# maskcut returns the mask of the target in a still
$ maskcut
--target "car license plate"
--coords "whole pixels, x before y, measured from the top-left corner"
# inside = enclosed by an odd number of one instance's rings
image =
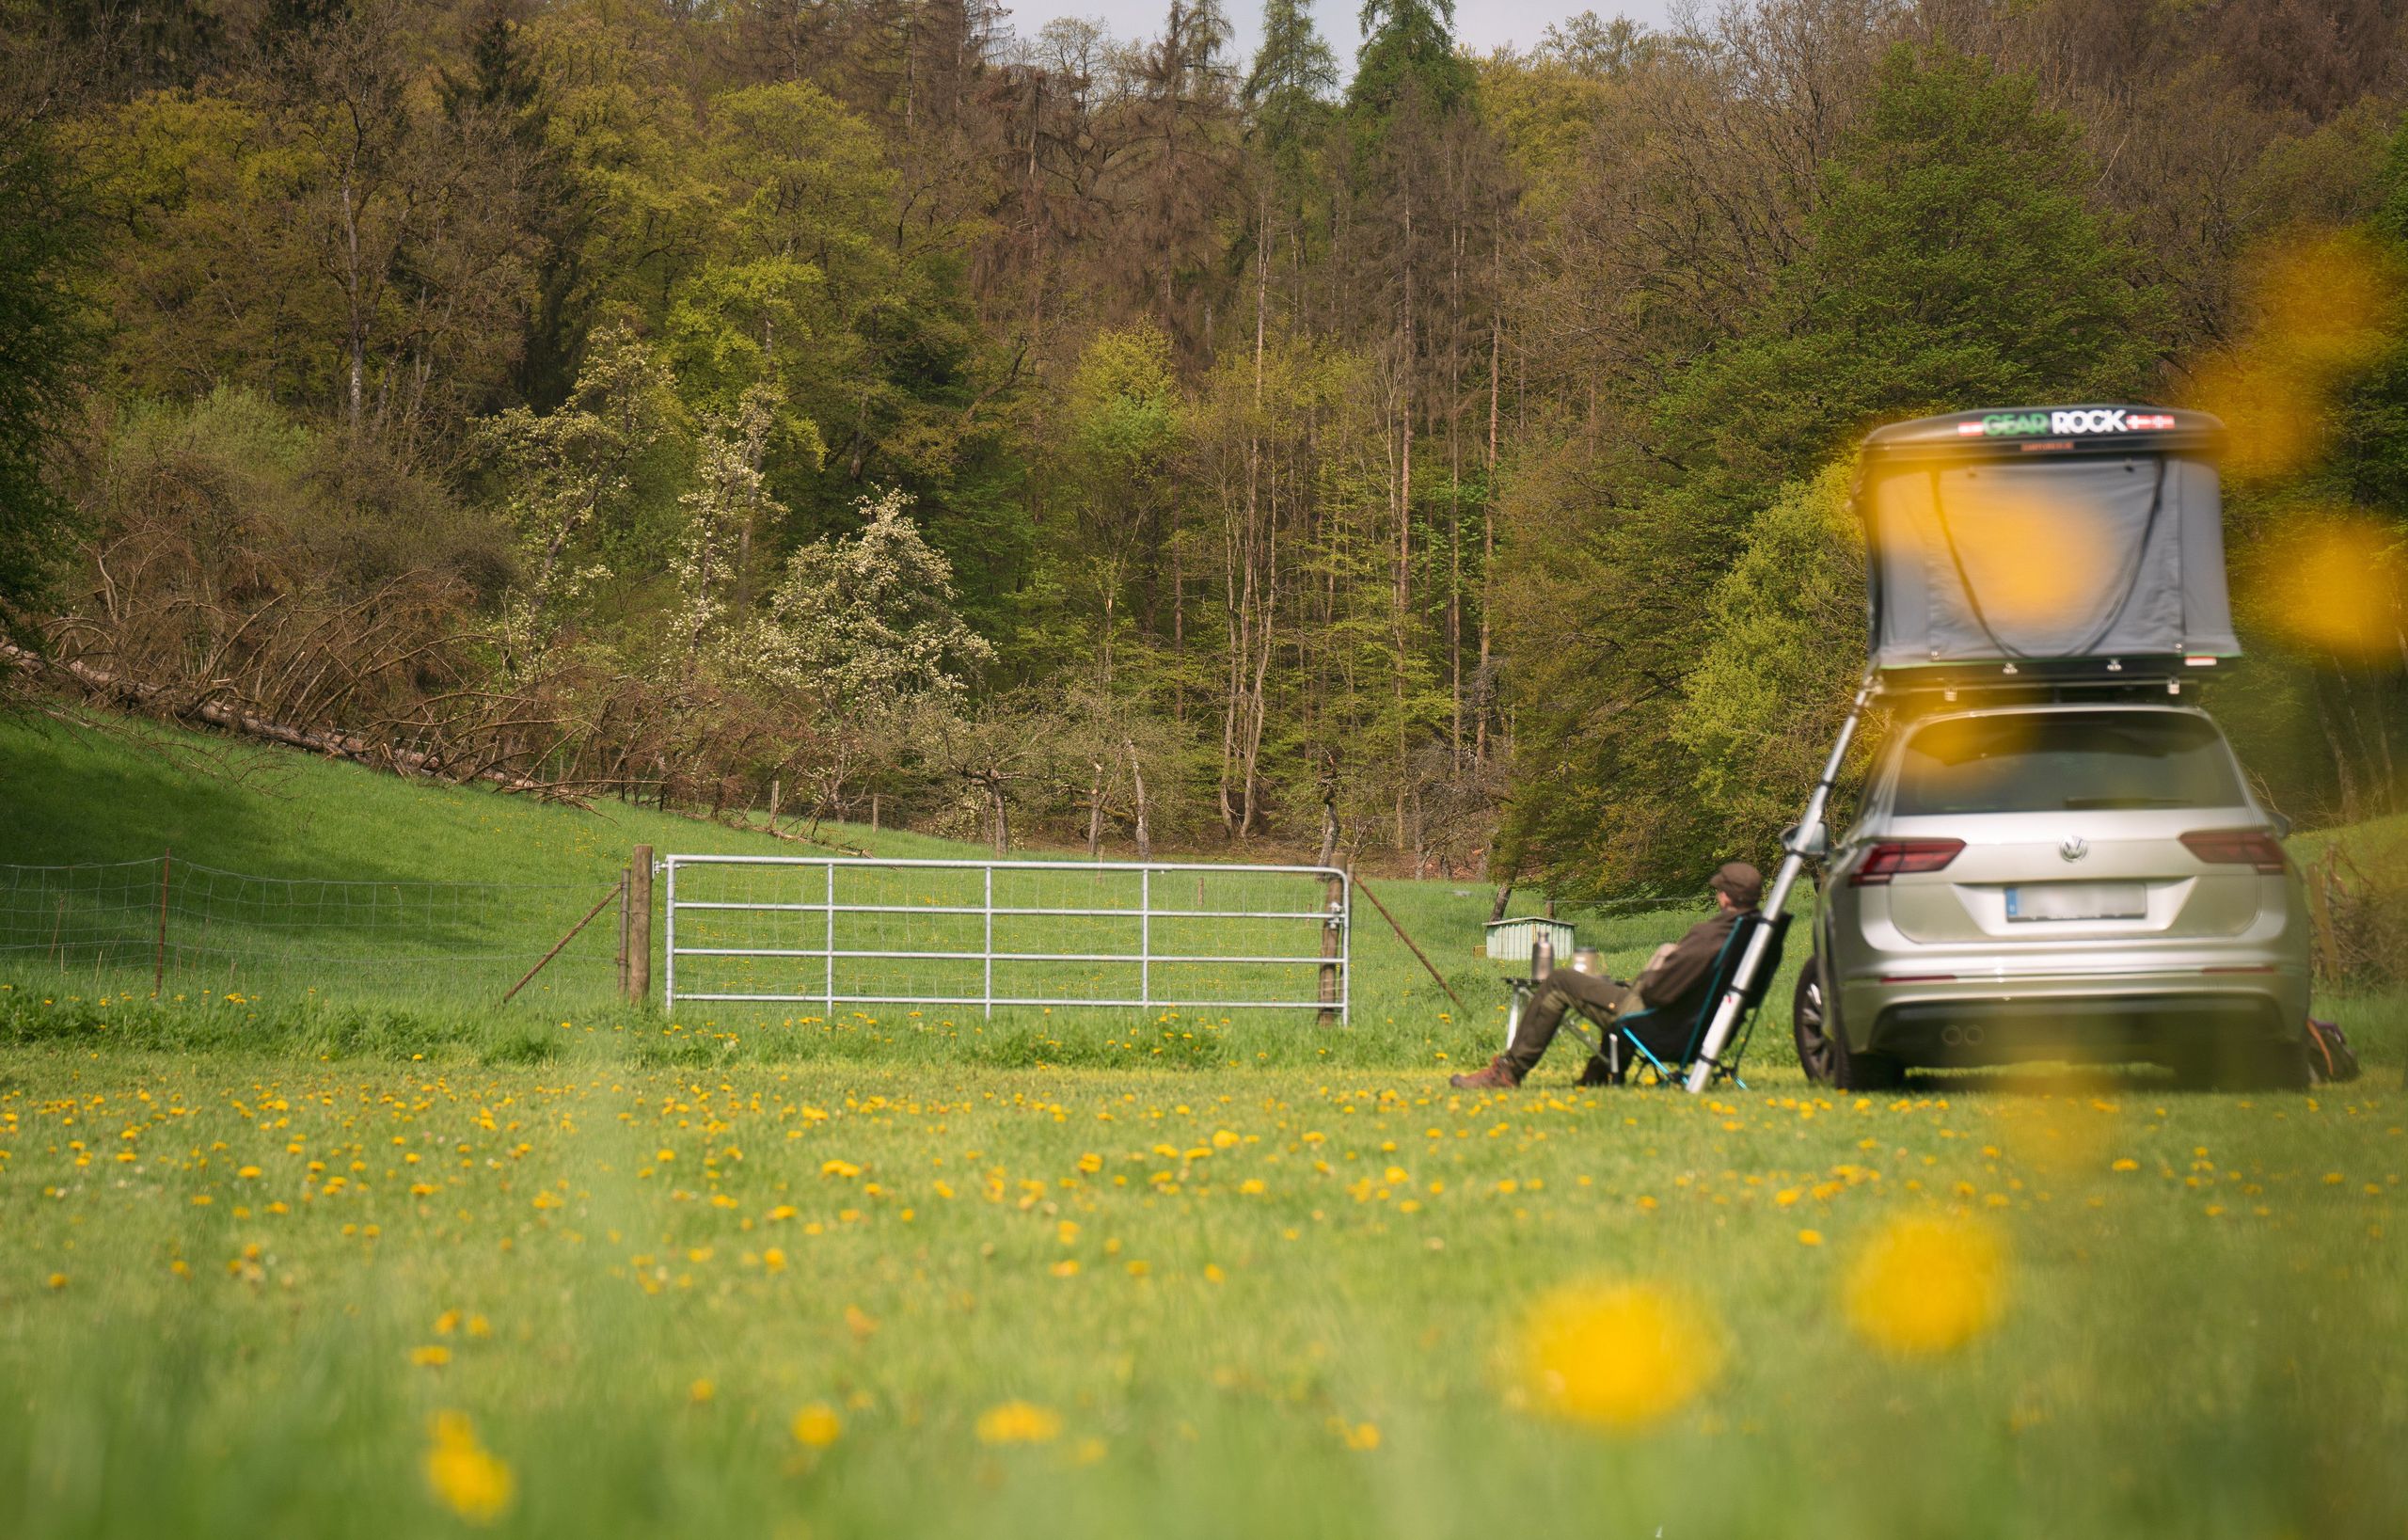
[[[2137,919],[2147,915],[2147,891],[2144,883],[2057,882],[2005,887],[2005,913],[2009,921],[2060,921]]]

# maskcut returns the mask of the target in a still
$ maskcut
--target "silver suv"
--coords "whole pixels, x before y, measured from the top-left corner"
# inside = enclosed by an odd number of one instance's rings
[[[1884,753],[1858,822],[1830,855],[1814,929],[1814,955],[1796,989],[1793,1024],[1801,1063],[1811,1078],[1848,1089],[1894,1087],[1907,1067],[1984,1065],[2020,1060],[2147,1061],[2167,1065],[2193,1082],[2265,1086],[2305,1084],[2310,949],[2303,884],[2279,844],[2285,827],[2257,803],[2221,731],[2203,712],[2168,705],[2048,704],[1944,711],[1906,724]]]

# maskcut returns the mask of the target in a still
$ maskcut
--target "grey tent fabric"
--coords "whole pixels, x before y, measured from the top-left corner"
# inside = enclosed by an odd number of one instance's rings
[[[2239,654],[2225,580],[2218,480],[2211,464],[2192,456],[2136,452],[2027,460],[1933,456],[1880,464],[1870,475],[1862,503],[1870,540],[1875,663],[1884,669],[2026,659],[2049,661]]]

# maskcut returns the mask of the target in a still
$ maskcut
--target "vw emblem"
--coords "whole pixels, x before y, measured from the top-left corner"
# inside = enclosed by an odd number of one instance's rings
[[[2089,847],[2086,840],[2080,835],[2067,837],[2059,843],[2058,851],[2062,859],[2069,863],[2081,861],[2088,854]]]

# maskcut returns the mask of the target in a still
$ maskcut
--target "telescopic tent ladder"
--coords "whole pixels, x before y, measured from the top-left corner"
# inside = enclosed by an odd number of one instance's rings
[[[1774,918],[1784,913],[1788,897],[1807,860],[1809,849],[1822,824],[1844,761],[1876,686],[1877,671],[1869,665],[1797,829],[1784,845],[1784,854],[1761,912]],[[1718,1004],[1685,1084],[1690,1094],[1703,1093],[1714,1080],[1721,1055],[1727,1050],[1771,949],[1776,927],[1768,924],[1752,927],[1748,944]]]

